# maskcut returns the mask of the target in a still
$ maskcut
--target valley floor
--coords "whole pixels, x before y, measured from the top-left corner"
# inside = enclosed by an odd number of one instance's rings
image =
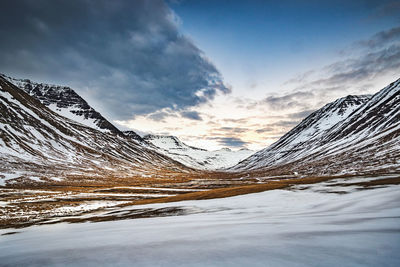
[[[70,222],[103,221],[95,223],[63,223],[47,225],[40,225],[19,229],[0,229],[0,265],[78,265],[97,264],[117,266],[133,264],[137,266],[329,266],[400,266],[400,190],[398,174],[372,177],[355,177],[328,179],[315,183],[307,182],[287,185],[275,190],[224,198],[172,202],[109,208],[100,210],[95,214],[85,214],[77,216]],[[189,195],[207,198],[206,190],[193,193],[179,194],[181,197]],[[252,190],[253,186],[248,186],[247,191]]]
[[[133,209],[135,212],[120,214],[114,211],[122,208],[147,204],[175,202],[179,201],[221,198],[278,189],[291,188],[295,186],[325,182],[329,181],[335,185],[357,186],[361,188],[367,188],[375,186],[393,184],[400,184],[400,175],[396,174],[362,176],[322,177],[300,177],[296,178],[283,176],[275,177],[269,177],[242,175],[235,173],[204,173],[198,176],[165,179],[149,178],[137,178],[119,180],[105,179],[106,183],[98,179],[96,183],[86,182],[78,178],[79,184],[71,180],[67,183],[62,181],[54,184],[40,182],[21,186],[0,188],[0,228],[21,228],[33,225],[50,224],[65,222],[77,223],[89,221],[93,222],[174,215],[177,211],[145,209]]]

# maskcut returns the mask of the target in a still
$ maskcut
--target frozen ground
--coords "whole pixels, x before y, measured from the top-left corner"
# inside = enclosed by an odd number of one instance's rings
[[[168,207],[175,207],[185,211],[186,215],[94,223],[45,225],[13,230],[0,230],[2,234],[13,231],[20,233],[0,236],[0,266],[49,265],[67,266],[99,265],[122,266],[126,265],[139,266],[400,266],[400,186],[396,185],[364,189],[360,187],[332,186],[332,181],[308,186],[298,186],[288,190],[276,190],[230,198],[148,205],[144,207],[157,209]],[[118,211],[123,212],[134,207],[128,207]]]

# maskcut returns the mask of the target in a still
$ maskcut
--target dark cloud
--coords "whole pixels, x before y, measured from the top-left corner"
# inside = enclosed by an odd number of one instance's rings
[[[279,121],[275,123],[271,124],[271,125],[279,127],[292,127],[296,126],[299,122],[298,120],[283,120]]]
[[[157,112],[152,113],[147,116],[147,118],[148,118],[155,121],[164,121],[165,118],[171,115],[170,114],[170,113],[165,112],[161,111],[157,111]]]
[[[395,1],[391,1],[387,3],[385,3],[377,8],[375,12],[368,18],[370,19],[375,20],[384,18],[382,17],[388,18],[386,17],[392,16],[399,20],[399,16],[398,15],[400,11],[400,2],[397,0]],[[378,1],[373,1],[376,2],[380,2]]]
[[[313,109],[311,110],[306,110],[294,113],[291,113],[287,115],[289,118],[294,119],[303,119],[305,118],[313,112],[316,110]]]
[[[125,119],[137,114],[148,114],[164,108],[170,108],[174,110],[182,110],[211,100],[218,92],[229,93],[230,89],[223,84],[221,76],[216,68],[192,42],[178,31],[178,23],[174,14],[162,0],[137,0],[133,1],[123,0],[118,1],[98,0],[67,1],[59,0],[4,0],[1,5],[0,32],[2,39],[0,43],[0,71],[15,76],[54,82],[70,85],[95,103],[95,107],[117,119]]]
[[[316,80],[308,85],[320,84],[334,86],[338,87],[340,85],[354,86],[354,82],[359,82],[364,80],[367,82],[371,78],[390,72],[398,72],[400,65],[400,27],[394,27],[394,28],[374,34],[370,39],[361,41],[355,43],[355,47],[364,48],[368,49],[362,53],[362,55],[356,58],[352,58],[334,63],[326,68],[331,75],[328,78]]]
[[[341,84],[350,85],[354,83],[362,81],[390,71],[397,71],[400,66],[400,45],[393,45],[375,52],[368,53],[356,59],[350,59],[338,62],[331,65],[327,68],[331,74],[329,77],[317,80],[305,85],[304,87],[319,85],[328,86],[337,86]]]
[[[265,128],[257,129],[256,132],[260,134],[265,133],[271,133],[276,131],[274,127],[263,127]]]
[[[359,45],[369,47],[367,48],[372,48],[381,47],[385,45],[389,42],[395,41],[400,39],[400,27],[395,27],[391,29],[386,31],[382,31],[377,33],[368,40],[361,41],[360,40]]]
[[[264,125],[260,125],[259,129],[255,130],[256,133],[261,134],[271,134],[275,135],[279,133],[285,133],[291,129],[292,128],[299,124],[300,120],[300,119],[305,118],[303,117],[300,118],[300,112],[299,111],[298,115],[294,115],[298,113],[292,113],[293,116],[292,120],[288,120],[283,118],[275,122],[269,123]],[[305,111],[303,115],[307,116],[306,113]],[[291,118],[291,115],[289,114],[288,118]],[[299,116],[299,119],[294,117]]]
[[[183,111],[179,113],[181,114],[181,116],[185,118],[187,118],[193,120],[197,120],[201,121],[202,119],[200,115],[197,111]]]
[[[244,147],[247,143],[239,138],[233,137],[218,137],[212,139],[217,140],[217,142],[223,146],[234,147]]]
[[[247,123],[248,119],[248,118],[233,119],[231,118],[224,118],[226,119],[222,119],[220,120],[224,123],[243,123],[243,124]]]
[[[243,133],[249,131],[247,128],[235,127],[222,127],[218,129],[221,131],[231,133]]]
[[[302,108],[307,107],[307,101],[313,97],[315,95],[311,92],[293,92],[295,93],[291,93],[281,96],[269,96],[265,98],[262,102],[268,105],[271,109],[278,110],[284,110],[292,108]]]
[[[377,33],[367,40],[356,42],[350,49],[352,54],[359,54],[357,56],[336,62],[322,69],[319,74],[319,78],[309,81],[298,79],[299,86],[294,89],[297,93],[292,94],[302,96],[300,92],[304,92],[304,96],[311,92],[310,98],[303,101],[296,101],[294,97],[290,94],[276,99],[276,105],[272,105],[276,110],[281,105],[289,107],[300,103],[299,108],[306,109],[312,109],[317,108],[316,102],[319,105],[333,100],[333,96],[340,97],[351,93],[364,94],[372,89],[378,90],[370,82],[377,77],[382,77],[389,74],[396,79],[400,68],[400,27],[396,27],[386,31],[382,31]],[[297,79],[292,79],[286,83],[294,82]],[[284,104],[284,100],[289,101],[287,105]],[[358,53],[353,53],[355,48]]]

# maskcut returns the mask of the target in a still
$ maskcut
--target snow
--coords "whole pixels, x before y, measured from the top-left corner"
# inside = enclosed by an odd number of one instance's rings
[[[79,107],[74,106],[70,106],[66,108],[61,108],[56,106],[58,105],[54,103],[51,104],[47,106],[49,108],[56,113],[71,120],[75,121],[79,123],[97,130],[105,132],[109,132],[108,130],[99,128],[96,123],[96,119],[85,119],[84,116],[73,113],[73,111],[79,111]]]
[[[321,188],[329,189],[326,183],[301,190],[276,190],[222,199],[218,199],[138,206],[133,208],[155,208],[176,207],[187,211],[187,215],[94,223],[46,225],[17,230],[17,234],[5,235],[0,238],[0,262],[4,265],[40,265],[75,266],[88,265],[125,266],[129,265],[142,266],[400,266],[400,260],[400,218],[400,186],[391,186],[366,190],[350,190],[345,194],[327,193],[321,192]],[[14,230],[8,229],[0,232],[5,233]]]
[[[84,110],[79,106],[81,100],[73,100],[77,103],[69,103],[70,106],[61,108],[57,106],[59,100],[55,99],[50,99],[48,98],[44,100],[39,97],[35,96],[35,93],[27,91],[26,87],[30,84],[30,87],[34,87],[40,91],[41,96],[45,96],[50,90],[56,91],[60,95],[72,92],[76,93],[72,89],[68,87],[51,84],[37,83],[29,80],[17,79],[9,77],[1,73],[0,76],[4,78],[11,83],[15,85],[40,101],[53,111],[58,114],[62,116],[77,122],[84,125],[103,132],[108,133],[111,131],[107,129],[101,129],[98,125],[98,121],[95,119],[86,119],[84,114]],[[76,114],[81,112],[81,115]],[[85,101],[82,98],[81,101]],[[50,100],[51,103],[47,102]]]
[[[72,157],[71,152],[67,150],[59,143],[53,142],[55,141],[44,137],[43,134],[33,127],[26,125],[20,126],[31,135],[30,142],[28,145],[35,151],[43,152],[44,147],[43,146],[48,140],[53,147],[53,148],[62,152],[65,156],[70,158]],[[52,125],[47,121],[43,119],[37,114],[29,107],[22,104],[14,98],[8,93],[4,91],[0,91],[0,96],[4,98],[9,102],[4,104],[12,109],[14,109],[12,105],[15,105],[22,110],[14,112],[17,114],[24,114],[31,116],[35,119],[49,128],[52,129],[60,135],[67,139],[84,145],[78,141],[64,134]],[[17,144],[11,148],[6,146],[2,140],[2,144],[0,148],[0,153],[5,154],[11,155],[28,160],[34,161],[38,159],[27,153],[23,150],[21,150],[20,146]],[[19,136],[24,137],[25,133],[21,132],[21,129],[15,129],[10,125],[4,124],[0,124],[0,128],[5,131],[9,132],[12,136]]]
[[[222,169],[236,165],[240,161],[246,158],[254,153],[254,151],[245,149],[234,151],[227,149],[223,149],[211,151],[190,146],[187,145],[174,136],[149,135],[144,137],[145,140],[155,146],[156,146],[156,151],[161,153],[169,157],[190,167],[209,170]]]
[[[203,191],[203,189],[199,189],[179,188],[170,188],[152,187],[138,187],[130,186],[127,186],[123,187],[113,187],[113,189],[134,189],[149,190],[166,191],[175,191],[192,192]]]
[[[7,167],[4,172],[15,168],[10,162],[20,163],[21,169],[33,162],[43,166],[50,166],[49,171],[46,170],[46,177],[56,177],[64,180],[66,172],[79,172],[83,175],[88,175],[88,172],[92,172],[93,176],[100,175],[99,170],[107,171],[107,173],[118,172],[118,175],[131,175],[152,174],[163,166],[176,164],[170,160],[148,151],[139,145],[134,144],[123,138],[110,134],[104,134],[90,128],[80,126],[81,121],[76,122],[42,108],[29,101],[20,102],[7,92],[8,88],[0,91],[0,103],[4,103],[11,115],[6,120],[13,120],[18,117],[15,123],[0,123],[0,129],[5,135],[0,142],[0,160],[7,162]],[[104,153],[118,162],[118,166],[107,161]],[[39,178],[37,171],[29,171],[25,177],[33,176]],[[65,172],[59,173],[54,173],[53,166],[61,167]],[[67,112],[70,108],[58,111]],[[181,165],[176,168],[182,169]]]
[[[40,182],[42,182],[40,177],[30,176],[29,175],[29,179],[33,181]]]
[[[15,172],[13,173],[0,173],[0,186],[5,186],[7,180],[11,180],[17,178],[18,178],[22,175],[21,174],[20,172]]]
[[[257,152],[241,163],[232,169],[252,169],[277,164],[283,163],[295,160],[315,152],[320,148],[320,140],[324,138],[331,129],[335,128],[337,124],[342,122],[356,110],[372,97],[368,95],[360,96],[348,96],[327,104],[323,107],[316,111],[306,118],[298,125],[269,147]]]
[[[357,162],[357,157],[375,159],[379,155],[383,159],[380,163],[373,166],[374,170],[383,169],[387,164],[390,153],[395,154],[398,150],[390,151],[396,138],[390,137],[390,133],[397,130],[400,125],[397,117],[399,109],[398,105],[400,96],[393,97],[400,89],[400,79],[372,96],[368,95],[358,96],[347,96],[326,105],[313,113],[272,145],[256,153],[230,169],[231,171],[264,168],[290,163],[301,165],[305,162],[311,167],[313,162],[332,161],[337,161],[338,170],[332,168],[327,172],[336,173],[351,173],[351,169],[356,166],[349,165],[359,164],[358,171],[365,165],[365,169],[374,162]],[[340,166],[338,157],[346,157],[346,153],[355,157],[354,164],[349,160],[347,167]],[[314,171],[320,174],[325,170],[319,169]],[[396,167],[393,163],[392,168]],[[342,168],[350,169],[348,171]]]
[[[127,203],[127,201],[92,201],[90,202],[89,202],[74,206],[65,206],[55,209],[55,210],[51,212],[55,214],[60,214],[73,213],[87,211],[92,210],[96,210],[101,208],[110,207],[118,205],[125,203]]]

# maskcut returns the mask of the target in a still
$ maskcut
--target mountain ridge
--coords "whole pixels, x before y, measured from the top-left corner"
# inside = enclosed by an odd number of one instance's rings
[[[114,126],[87,104],[88,103],[69,87],[35,83],[28,80],[22,80],[14,79],[4,75],[0,75],[3,86],[17,88],[32,98],[28,100],[31,109],[41,105],[43,110],[50,125],[56,125],[62,133],[52,134],[44,134],[56,138],[51,142],[56,143],[67,135],[74,135],[79,136],[88,134],[89,144],[81,141],[72,146],[80,145],[93,149],[112,154],[127,159],[135,155],[150,153],[166,156],[163,160],[179,163],[191,168],[202,170],[252,171],[266,169],[275,169],[280,166],[297,173],[301,169],[305,172],[320,174],[327,171],[321,169],[325,161],[330,163],[325,165],[334,166],[330,172],[339,172],[335,157],[352,165],[348,160],[354,158],[354,163],[362,161],[364,165],[368,163],[365,154],[379,159],[371,159],[370,162],[376,165],[379,160],[386,163],[395,168],[397,163],[390,160],[387,151],[391,151],[397,160],[400,145],[398,141],[400,116],[400,78],[373,95],[348,95],[325,105],[307,117],[291,130],[270,146],[253,154],[250,150],[233,151],[226,149],[211,151],[187,145],[175,136],[147,135],[142,138],[133,131],[121,131]],[[15,131],[21,130],[27,136],[15,135],[10,130],[22,115],[17,112],[7,113],[3,117],[2,129],[3,147],[7,147],[3,141],[11,136],[14,140],[24,140],[24,148],[20,148],[26,157],[31,152],[44,155],[47,153],[31,147],[26,141],[26,136],[36,137],[21,126]],[[105,138],[112,144],[118,143],[117,147],[125,148],[123,142],[134,142],[136,147],[130,149],[129,155],[124,155],[112,149],[104,149],[107,145]],[[65,111],[84,118],[90,114],[99,114],[99,120],[97,125],[87,125],[74,117],[64,116]],[[3,96],[6,90],[2,89],[4,111],[12,106],[13,98]],[[94,132],[89,133],[86,127],[102,132],[102,149],[94,141],[100,133]],[[380,156],[376,157],[368,141],[376,140],[376,151]],[[99,121],[104,121],[113,127],[101,128]],[[34,125],[30,125],[32,131],[42,138],[43,134],[34,129]],[[6,117],[13,115],[15,122],[11,118],[5,123]],[[360,154],[362,148],[366,151],[364,156]],[[320,166],[318,168],[310,167],[312,164]],[[77,107],[74,113],[70,107]],[[354,153],[346,159],[346,156],[350,153]],[[176,163],[167,163],[169,167]],[[53,155],[59,153],[52,150]],[[25,96],[20,99],[29,99]]]
[[[101,114],[88,104],[88,102],[84,99],[71,88],[67,86],[56,85],[52,84],[34,82],[28,79],[19,79],[10,77],[4,74],[0,74],[5,79],[35,98],[50,109],[63,116],[83,124],[89,127],[105,132],[109,132],[121,136],[125,134],[116,127]],[[142,140],[138,134],[135,139]]]
[[[0,122],[0,174],[4,178],[0,180],[2,184],[8,183],[23,184],[45,181],[53,183],[61,181],[72,182],[81,182],[80,179],[91,180],[97,183],[108,182],[126,177],[138,177],[156,175],[159,171],[164,171],[166,176],[177,174],[189,173],[193,170],[176,161],[145,147],[122,136],[103,132],[84,125],[60,115],[48,108],[38,100],[0,76],[0,109],[1,113]],[[54,176],[58,180],[53,180]]]
[[[270,159],[263,162],[264,165],[272,165],[282,163],[288,160],[291,160],[293,156],[302,157],[309,147],[316,146],[327,130],[342,119],[346,117],[358,107],[366,102],[371,96],[367,95],[357,96],[350,96],[343,97],[325,105],[308,116],[292,129],[281,137],[280,139],[268,147],[257,152],[251,156],[259,158],[262,157],[267,157]],[[237,168],[245,168],[246,163],[247,165],[256,167],[252,161],[246,159],[234,167]]]
[[[387,168],[392,169],[398,169],[400,165],[400,141],[398,137],[400,133],[400,78],[372,96],[348,96],[329,103],[320,109],[311,114],[298,125],[270,146],[258,152],[231,168],[232,171],[269,170],[280,168],[296,172],[301,171],[311,174],[340,173],[363,171],[372,171]],[[346,107],[342,109],[342,104],[346,102]],[[331,115],[339,115],[332,119]],[[317,129],[317,131],[309,131],[309,129]],[[327,120],[328,124],[321,123]],[[341,165],[344,170],[339,170]]]

